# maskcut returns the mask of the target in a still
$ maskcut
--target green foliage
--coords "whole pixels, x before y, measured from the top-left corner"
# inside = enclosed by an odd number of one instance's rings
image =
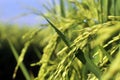
[[[48,23],[48,27],[47,27],[43,29],[35,29],[33,30],[31,29],[25,34],[20,35],[20,37],[23,36],[23,42],[22,42],[24,46],[21,50],[21,54],[20,55],[18,59],[17,57],[17,65],[15,69],[15,74],[14,72],[15,75],[18,67],[19,67],[23,60],[26,52],[31,44],[35,43],[34,44],[39,46],[43,48],[43,54],[39,55],[40,54],[40,53],[36,47],[35,48],[35,53],[40,56],[40,61],[32,64],[30,65],[33,66],[39,65],[40,66],[38,74],[35,80],[88,80],[109,80],[113,79],[118,80],[120,75],[119,73],[120,69],[120,59],[119,61],[120,55],[120,20],[120,12],[119,14],[120,8],[119,4],[119,0],[81,0],[83,1],[75,0],[60,0],[60,4],[56,6],[54,1],[54,7],[49,10],[48,9],[48,14],[44,14],[44,16],[42,15],[46,20]],[[12,37],[10,37],[11,42],[9,43],[14,55],[14,51],[12,46],[11,43],[16,45],[17,44],[16,40],[12,39]],[[1,33],[3,34],[0,40],[3,40],[3,35],[6,33]],[[9,37],[7,35],[6,39],[8,40]],[[49,12],[49,11],[53,11],[54,12]]]
[[[48,18],[45,17],[48,22],[56,32],[53,33],[53,34],[57,35],[55,34],[59,35],[53,38],[51,35],[51,40],[44,50],[44,54],[43,54],[42,59],[39,64],[41,65],[40,70],[38,74],[37,80],[61,80],[59,79],[66,80],[75,80],[98,79],[102,79],[104,76],[104,80],[108,79],[112,79],[113,74],[108,75],[103,73],[108,73],[106,72],[108,71],[103,69],[108,69],[109,71],[109,68],[113,62],[116,58],[115,56],[119,53],[119,44],[120,38],[117,37],[119,37],[120,25],[119,27],[120,22],[114,19],[110,20],[115,20],[110,22],[107,18],[111,16],[112,15],[115,19],[115,15],[116,14],[109,14],[108,16],[106,11],[102,9],[103,5],[105,5],[106,6],[109,1],[106,1],[106,3],[107,4],[103,4],[105,1],[98,2],[94,2],[94,0],[90,1],[91,0],[87,0],[80,2],[76,0],[68,2],[69,6],[68,4],[67,11],[65,7],[65,6],[61,6],[61,2],[63,5],[63,1],[61,0],[60,7],[57,7],[61,9],[62,9],[60,14],[62,14],[61,16],[57,16],[59,15],[58,13],[54,14],[55,15],[51,17],[48,15],[46,15]],[[43,60],[46,60],[46,56],[45,54],[49,54],[46,62],[43,62]],[[51,44],[55,44],[53,47],[49,48],[47,47],[52,45]],[[106,17],[103,16],[103,13],[106,14]],[[61,45],[61,39],[64,44],[62,43]],[[64,46],[65,43],[68,47]],[[114,5],[116,5],[116,2],[114,2]],[[62,16],[65,14],[66,12],[66,16]],[[96,21],[92,20],[96,18]],[[63,45],[63,48],[59,47]],[[73,4],[74,6],[70,5]],[[108,5],[111,6],[113,5]],[[71,10],[73,11],[68,11]]]

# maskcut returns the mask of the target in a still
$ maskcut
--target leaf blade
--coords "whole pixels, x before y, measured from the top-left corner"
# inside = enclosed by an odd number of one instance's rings
[[[71,44],[71,43],[67,37],[58,29],[57,29],[53,23],[51,21],[50,23],[50,19],[49,21],[44,15],[44,17],[51,26],[53,29],[54,27],[54,29],[60,37],[69,48]]]

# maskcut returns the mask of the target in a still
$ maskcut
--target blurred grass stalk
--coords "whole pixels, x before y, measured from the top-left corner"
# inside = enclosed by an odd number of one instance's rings
[[[28,71],[27,70],[27,69],[23,63],[23,61],[20,65],[20,68],[23,73],[24,76],[26,80],[31,80],[31,78]],[[10,47],[15,58],[18,63],[18,61],[19,56],[15,48],[10,40],[8,40]],[[17,73],[16,71],[13,75],[13,76],[17,74]],[[15,78],[14,76],[13,78]]]
[[[116,57],[112,63],[111,63],[109,68],[107,72],[106,70],[105,74],[104,72],[103,75],[101,76],[102,80],[109,80],[114,77],[118,72],[119,74],[120,68],[120,59],[119,61],[120,57],[120,50],[119,52],[116,56]],[[117,79],[118,78],[114,79],[117,80]],[[119,77],[120,79],[120,76]]]
[[[99,0],[100,6],[100,11],[98,11],[100,18],[100,22],[103,23],[111,20],[111,19],[108,18],[108,16],[115,16],[113,17],[118,16],[120,16],[120,5],[119,7],[120,0]],[[114,17],[112,20],[115,20]]]

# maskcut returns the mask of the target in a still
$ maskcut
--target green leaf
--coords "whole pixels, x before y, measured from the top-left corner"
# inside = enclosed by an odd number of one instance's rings
[[[17,64],[14,71],[13,78],[17,77],[16,76],[16,73],[24,58],[26,52],[30,44],[30,41],[29,41],[25,43],[24,48],[23,48],[19,57],[17,61]]]
[[[62,17],[65,17],[65,11],[64,0],[60,0],[60,2],[61,14]]]
[[[84,51],[84,56],[86,61],[86,65],[85,65],[88,71],[92,72],[99,80],[101,77],[102,73],[98,66],[94,64],[95,63],[91,60],[90,55],[89,49],[89,45],[87,43],[86,48]]]
[[[54,29],[57,33],[62,39],[67,46],[70,47],[71,43],[67,37],[58,29],[57,29],[55,25],[51,22],[44,16],[44,17],[51,26],[53,29],[54,27]]]
[[[113,59],[109,53],[101,46],[99,46],[99,47],[103,54],[105,54],[110,62],[112,62]]]
[[[84,65],[86,62],[83,51],[80,49],[79,48],[75,55]]]
[[[89,57],[89,53],[85,53],[84,55],[86,60],[86,68],[93,73],[94,73],[97,78],[100,79],[102,73],[101,72],[99,68],[99,67],[96,66]]]
[[[23,73],[23,75],[24,75],[26,80],[31,80],[31,78],[24,64],[22,62],[20,65],[20,68]],[[15,48],[11,42],[12,41],[8,41],[13,54],[16,60],[17,62],[19,57],[19,56]],[[16,73],[13,74],[16,75]]]

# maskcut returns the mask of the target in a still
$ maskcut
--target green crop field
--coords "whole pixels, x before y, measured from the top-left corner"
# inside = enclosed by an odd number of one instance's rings
[[[32,27],[32,28],[26,26],[20,27],[16,25],[0,24],[0,80],[10,79],[23,80],[79,80],[120,80],[120,4],[120,0],[60,0],[58,5],[55,0],[53,0],[51,4],[50,3],[51,7],[46,5],[45,8],[48,11],[44,14],[36,10],[32,13],[41,16],[46,20],[47,24],[41,24],[41,28],[36,28]]]

